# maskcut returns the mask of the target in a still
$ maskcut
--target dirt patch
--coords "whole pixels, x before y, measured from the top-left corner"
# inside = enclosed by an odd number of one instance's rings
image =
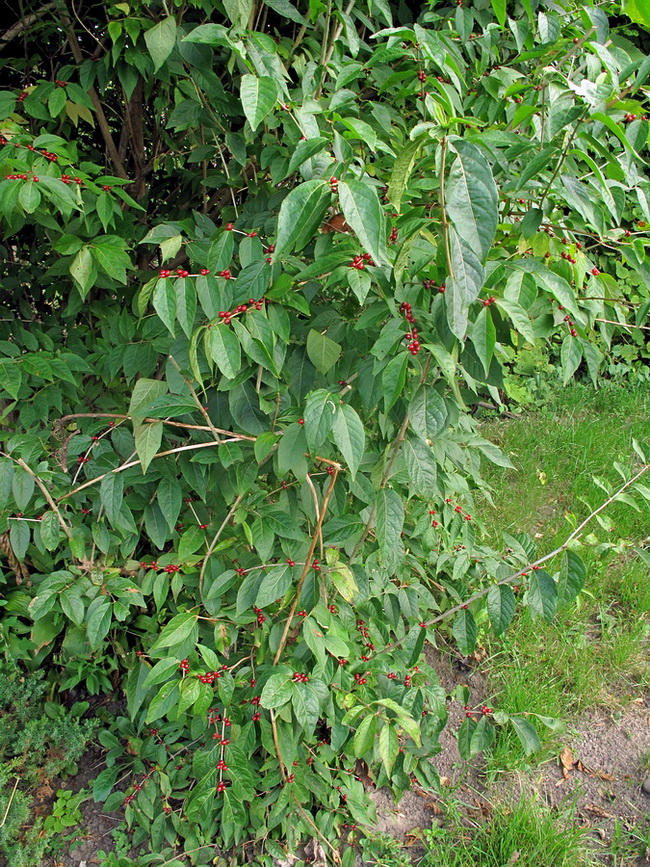
[[[98,864],[103,860],[96,855],[100,851],[109,852],[113,850],[113,832],[123,817],[121,811],[107,813],[103,808],[103,804],[94,802],[91,795],[81,806],[82,820],[76,831],[76,838],[66,846],[65,850],[46,860],[43,867],[84,867]],[[79,762],[80,772],[74,779],[61,784],[58,788],[73,789],[76,793],[85,788],[92,789],[92,784],[97,775],[106,767],[102,751],[96,747],[86,752]]]
[[[471,707],[486,700],[487,683],[480,671],[465,666],[462,661],[442,655],[432,648],[427,648],[427,662],[436,670],[441,684],[448,693],[449,724],[440,735],[442,752],[431,760],[440,773],[442,784],[439,796],[424,792],[408,793],[397,806],[384,790],[373,795],[378,814],[378,830],[392,835],[408,844],[417,830],[430,827],[442,810],[446,797],[452,797],[480,809],[495,801],[535,791],[551,808],[575,803],[576,814],[582,826],[593,829],[600,841],[609,842],[617,820],[627,828],[645,820],[650,812],[650,796],[641,788],[648,775],[647,757],[650,753],[650,695],[613,715],[605,712],[586,714],[584,720],[569,729],[555,758],[530,771],[505,774],[488,785],[482,770],[481,756],[468,763],[459,756],[455,735],[464,718],[463,707],[453,696],[458,685],[468,686]]]

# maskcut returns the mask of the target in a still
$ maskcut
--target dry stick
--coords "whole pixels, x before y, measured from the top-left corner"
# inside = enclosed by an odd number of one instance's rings
[[[49,2],[42,6],[35,12],[25,16],[13,25],[0,36],[0,47],[4,48],[4,44],[9,42],[16,38],[23,30],[27,30],[46,12],[54,6],[54,2]]]
[[[137,460],[129,461],[111,470],[80,485],[57,499],[57,503],[81,491],[97,483],[107,476],[124,471],[140,464],[141,460]],[[152,460],[166,456],[192,450],[217,446],[217,442],[208,442],[206,443],[196,443],[160,452],[153,456]],[[222,440],[220,444],[231,442],[237,442],[245,438],[236,435],[228,439]]]
[[[634,477],[629,480],[585,519],[569,536],[563,544],[550,553],[544,556],[497,583],[478,592],[462,603],[444,612],[426,623],[427,628],[464,609],[473,602],[485,596],[493,586],[500,586],[510,583],[535,567],[551,559],[568,548],[569,544],[580,535],[585,526],[598,514],[614,501],[618,496],[635,482],[646,472],[650,469],[650,464],[646,464]],[[400,645],[404,639],[391,643],[391,648]]]
[[[203,582],[208,560],[212,553],[221,535],[228,523],[231,519],[242,500],[244,495],[240,493],[233,503],[208,548],[200,570],[199,585],[199,593],[202,595]]]
[[[199,399],[193,386],[189,379],[183,374],[178,364],[173,356],[169,354],[169,358],[173,365],[182,377],[186,384],[197,407],[204,417],[217,443],[220,443],[219,433],[213,424],[207,411]]]
[[[607,323],[617,325],[620,327],[628,329],[637,329],[646,330],[650,331],[650,326],[645,326],[627,323],[618,322],[618,321],[601,318],[595,318],[594,321],[599,322]]]
[[[27,472],[34,480],[45,497],[52,510],[56,515],[62,529],[69,540],[72,540],[73,536],[72,531],[64,519],[60,511],[50,493],[44,483],[22,459],[13,457],[3,452],[0,452],[3,456],[12,460]]]
[[[4,826],[8,816],[11,805],[13,801],[20,778],[19,776],[16,776],[14,785],[10,796],[8,802],[2,821],[0,823],[0,829]]]
[[[149,423],[161,423],[180,428],[192,430],[198,430],[214,432],[227,436],[255,442],[256,437],[238,433],[208,425],[196,425],[164,419],[145,417],[142,422]],[[66,415],[57,420],[55,424],[60,426],[65,422],[77,418],[101,418],[120,419],[127,420],[131,418],[128,414],[110,413],[78,413]]]
[[[330,482],[322,503],[320,514],[315,530],[312,537],[309,551],[305,559],[305,564],[297,585],[294,599],[286,621],[283,633],[276,653],[274,659],[273,665],[278,664],[286,644],[289,632],[294,615],[299,602],[300,593],[306,577],[312,564],[312,559],[316,545],[322,529],[322,525],[327,511],[328,506],[341,466],[333,463],[334,471],[330,478]]]

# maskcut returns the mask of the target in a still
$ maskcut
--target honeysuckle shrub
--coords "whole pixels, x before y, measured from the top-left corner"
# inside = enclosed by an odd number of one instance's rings
[[[367,4],[240,0],[186,4],[135,2],[71,7],[59,0],[29,9],[5,33],[0,100],[2,267],[0,294],[0,544],[4,597],[0,625],[3,653],[27,671],[45,667],[62,690],[123,691],[127,709],[101,737],[109,764],[96,781],[95,794],[110,809],[123,803],[134,845],[171,859],[178,849],[199,865],[234,847],[263,864],[313,838],[333,861],[354,862],[354,843],[374,819],[368,789],[387,785],[397,797],[413,784],[436,786],[435,757],[448,699],[421,652],[441,628],[469,656],[484,630],[505,631],[519,602],[547,620],[576,597],[586,579],[576,537],[545,570],[527,536],[485,539],[474,502],[484,460],[510,467],[509,458],[480,435],[470,408],[479,400],[502,406],[508,382],[527,356],[551,359],[564,382],[621,372],[643,375],[649,303],[646,81],[650,71],[643,5],[470,2],[409,7],[379,0]],[[491,745],[495,726],[512,725],[529,753],[539,745],[533,715],[512,717],[485,705],[468,707],[458,742],[466,758]]]

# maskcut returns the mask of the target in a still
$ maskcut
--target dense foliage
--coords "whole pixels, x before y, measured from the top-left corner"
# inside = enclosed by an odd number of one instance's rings
[[[5,34],[0,98],[2,269],[0,296],[0,538],[5,596],[0,626],[4,655],[29,672],[45,666],[62,689],[124,690],[129,712],[101,736],[109,760],[94,789],[109,809],[124,801],[135,845],[172,853],[180,845],[197,865],[237,844],[263,864],[312,836],[338,861],[338,843],[372,821],[369,786],[435,785],[432,757],[447,716],[445,692],[419,656],[447,616],[461,653],[470,655],[482,629],[506,630],[519,600],[547,620],[579,594],[586,574],[573,546],[547,571],[538,566],[530,538],[483,539],[473,504],[483,458],[507,466],[509,458],[478,434],[471,408],[480,400],[501,407],[542,359],[558,367],[560,377],[648,376],[647,316],[650,300],[645,226],[650,222],[645,84],[650,73],[642,3],[564,4],[491,0],[410,7],[378,0],[366,4],[243,0],[70,6],[59,0],[27,10]],[[538,741],[532,721],[484,708],[469,708],[458,739],[467,757],[490,744],[495,725],[511,725],[531,752]],[[127,773],[128,791],[110,791]]]

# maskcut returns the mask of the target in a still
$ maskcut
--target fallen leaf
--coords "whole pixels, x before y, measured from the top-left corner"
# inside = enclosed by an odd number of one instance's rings
[[[519,851],[515,850],[512,854],[508,862],[506,863],[510,864],[514,864],[518,861],[521,856]]]
[[[564,769],[568,771],[573,769],[574,763],[574,757],[572,752],[570,748],[564,747],[559,754],[559,758],[562,765]]]
[[[584,809],[600,818],[604,818],[613,819],[618,818],[614,815],[606,811],[601,807],[595,804],[587,804]]]

